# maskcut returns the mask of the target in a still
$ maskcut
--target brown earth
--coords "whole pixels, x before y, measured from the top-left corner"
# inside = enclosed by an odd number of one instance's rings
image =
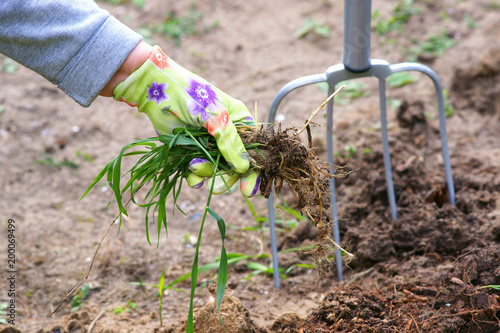
[[[368,96],[335,107],[335,140],[336,162],[356,171],[336,183],[342,245],[355,255],[345,270],[345,278],[340,284],[333,269],[330,276],[321,278],[307,252],[280,252],[280,264],[285,270],[300,263],[287,273],[280,291],[274,289],[272,278],[263,273],[246,279],[251,272],[246,263],[271,264],[268,231],[252,231],[258,224],[239,192],[214,198],[212,207],[228,224],[225,243],[228,253],[267,254],[265,258],[249,259],[229,267],[228,290],[220,312],[227,332],[499,332],[499,291],[485,286],[500,285],[500,193],[500,12],[496,1],[444,1],[415,1],[421,12],[414,14],[400,32],[392,31],[383,38],[372,31],[372,57],[395,63],[407,60],[413,37],[422,40],[446,30],[458,43],[439,56],[422,55],[419,59],[437,72],[456,111],[446,119],[457,205],[448,204],[443,168],[434,92],[430,80],[416,73],[418,81],[397,89],[388,89],[389,98],[401,104],[391,103],[388,112],[392,164],[399,218],[393,222],[388,205],[379,129],[378,91],[375,79],[362,79]],[[82,280],[101,235],[117,214],[115,205],[105,209],[112,196],[104,181],[83,200],[78,200],[100,169],[133,139],[152,136],[150,121],[124,104],[100,97],[89,109],[83,109],[42,78],[22,67],[14,74],[0,72],[0,220],[6,236],[8,219],[16,220],[16,328],[24,332],[184,332],[189,302],[189,279],[164,292],[160,328],[158,281],[164,269],[166,285],[191,270],[194,248],[207,193],[184,188],[178,202],[187,217],[176,211],[168,220],[168,239],[162,231],[159,244],[147,245],[143,209],[131,207],[118,232],[116,225],[103,244],[89,279],[90,293],[83,301],[81,309],[72,312],[69,302],[50,318],[46,317],[70,289]],[[218,27],[198,36],[186,36],[180,48],[158,35],[151,36],[175,61],[196,72],[253,109],[258,101],[258,120],[264,121],[274,95],[285,83],[300,76],[324,72],[330,66],[340,62],[342,50],[343,4],[331,1],[256,1],[217,1],[197,4],[206,25],[219,21]],[[99,3],[134,29],[159,21],[168,9],[184,16],[191,2],[150,0],[141,11],[129,3],[118,6]],[[212,293],[218,272],[210,270],[199,275],[195,300],[195,332],[222,332]],[[283,127],[300,126],[327,96],[315,86],[293,91],[280,106],[279,114],[284,116]],[[311,243],[317,231],[305,220],[279,234],[280,251]],[[208,219],[201,239],[200,265],[211,264],[220,253],[221,241],[216,223]],[[292,35],[307,17],[329,24],[331,32],[328,38],[311,35],[299,40]],[[324,160],[324,119],[320,114],[313,129],[313,139]],[[384,0],[372,4],[386,18],[397,2]],[[266,200],[259,197],[250,200],[260,217],[267,217]],[[292,196],[286,192],[276,201],[294,204]],[[295,217],[277,210],[277,218],[292,221]],[[9,300],[3,287],[0,303]],[[0,327],[0,332],[17,332],[13,328]],[[6,237],[1,237],[0,248],[6,249]],[[478,26],[468,25],[465,17],[470,17]]]

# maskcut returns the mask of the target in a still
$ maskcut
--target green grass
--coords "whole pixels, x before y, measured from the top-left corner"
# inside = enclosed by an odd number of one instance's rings
[[[341,81],[336,87],[344,85],[346,86],[335,96],[335,104],[342,106],[348,105],[355,99],[369,96],[369,93],[365,90],[365,86],[362,82],[352,81]],[[328,85],[325,81],[321,83],[317,83],[316,86],[319,90],[323,91],[328,92]]]
[[[464,14],[463,18],[466,24],[466,26],[470,29],[476,29],[478,27],[478,23],[469,15],[471,14]]]
[[[487,8],[492,8],[490,9],[496,10],[500,9],[500,4],[498,0],[492,0],[488,6],[487,4]]]
[[[365,148],[359,149],[356,147],[352,145],[345,145],[342,151],[334,151],[334,156],[337,157],[341,157],[345,159],[350,159],[356,157],[361,151],[363,155],[367,155],[370,154],[373,150],[373,148]]]
[[[182,40],[187,36],[196,35],[201,35],[219,26],[218,20],[208,25],[203,24],[204,13],[196,9],[196,5],[192,4],[185,15],[179,15],[173,12],[167,12],[164,17],[162,22],[159,24],[152,25],[152,31],[163,35],[168,40],[173,40],[175,46],[179,46],[182,44]]]
[[[283,204],[275,203],[274,208],[283,213],[281,216],[284,219],[275,219],[275,224],[284,226],[282,228],[276,228],[276,232],[282,232],[291,231],[299,221],[303,221],[308,219],[297,210],[291,207],[283,200]],[[256,209],[250,200],[246,198],[244,198],[247,205],[253,217],[257,224],[257,226],[243,227],[229,225],[228,228],[243,231],[268,231],[268,228],[263,226],[264,222],[269,223],[269,218],[265,215],[259,215]]]
[[[0,304],[0,324],[3,325],[7,325],[8,323],[6,317],[7,319],[8,314],[7,309],[9,305],[9,303],[7,302],[3,302],[1,303]]]
[[[90,294],[90,287],[88,283],[85,283],[80,289],[73,297],[70,304],[71,308],[71,312],[77,311],[81,309],[83,302]]]
[[[120,230],[123,215],[128,216],[126,208],[129,202],[145,209],[145,225],[147,242],[151,245],[149,228],[150,216],[156,224],[158,238],[157,243],[158,247],[162,228],[167,234],[167,218],[166,203],[168,196],[173,198],[173,208],[185,215],[181,208],[176,204],[182,189],[182,184],[189,172],[189,162],[194,158],[205,158],[214,164],[215,175],[220,175],[223,170],[231,171],[229,165],[224,161],[213,136],[205,129],[198,129],[176,128],[173,133],[136,141],[123,147],[120,153],[104,167],[84,193],[82,199],[102,179],[106,179],[110,187],[113,191],[118,208],[120,221],[118,231]],[[199,270],[198,263],[199,254],[204,225],[208,214],[215,219],[218,225],[222,240],[216,299],[219,308],[222,299],[227,281],[227,268],[228,262],[224,244],[225,234],[225,221],[210,208],[210,204],[215,183],[212,181],[200,227],[191,273],[191,293],[187,327],[188,332],[193,332],[193,302]],[[136,158],[137,162],[126,172],[122,175],[122,162],[123,158]],[[164,271],[158,286],[160,298],[160,319],[164,284]],[[258,144],[245,145],[246,150],[256,148]],[[239,123],[236,126],[243,127],[249,124]],[[122,178],[128,178],[125,184],[121,183]]]
[[[78,169],[79,165],[65,158],[61,161],[59,162],[55,160],[51,156],[47,156],[45,157],[37,160],[33,163],[36,164],[45,166],[49,169],[60,169],[64,167],[66,167],[70,169]]]
[[[247,268],[252,272],[243,279],[247,280],[258,274],[265,273],[269,276],[273,276],[273,269],[271,265],[271,255],[264,253],[251,255],[240,253],[226,253],[227,266],[233,266],[242,261],[247,261]],[[176,286],[191,279],[192,272],[186,272],[169,283],[161,283],[162,279],[161,278],[159,284],[144,283],[143,281],[129,283],[132,285],[139,286],[142,288],[146,286],[158,289],[158,295],[165,290],[173,290],[179,292],[188,292],[187,290],[177,287]],[[211,262],[198,267],[197,271],[199,274],[211,271],[215,271],[219,269],[221,264],[221,256],[218,256]],[[299,267],[314,268],[314,265],[305,263],[307,264],[301,264],[291,265],[285,269],[280,267],[280,276],[284,279],[286,279],[288,274],[295,268]],[[309,245],[307,246],[287,249],[279,252],[279,254],[309,250],[314,249],[316,245]],[[270,261],[268,266],[261,263],[261,261]]]
[[[94,157],[90,154],[88,153],[84,153],[79,150],[76,150],[75,152],[75,156],[78,158],[82,158],[86,161],[90,163],[92,163],[94,161]]]
[[[165,270],[163,270],[160,278],[158,286],[159,296],[159,312],[160,322],[160,326],[163,326],[162,315],[163,294],[163,289],[164,291],[163,285],[164,287],[164,282]]]
[[[141,9],[143,9],[146,0],[97,0],[101,2],[106,2],[116,6],[128,3],[128,2],[132,2],[136,8]]]
[[[489,285],[481,287],[483,289],[488,288],[493,289],[499,291],[500,291],[500,285]]]
[[[457,41],[450,37],[450,35],[447,30],[442,30],[440,34],[431,36],[426,40],[420,43],[416,42],[414,43],[418,44],[410,48],[410,52],[409,61],[418,61],[419,56],[436,57],[443,55],[445,51],[457,44]]]
[[[155,45],[158,44],[153,37],[153,31],[148,27],[138,27],[136,30],[136,32],[140,34],[145,42],[151,45]]]
[[[306,37],[308,35],[313,34],[321,37],[326,38],[330,36],[330,27],[326,25],[319,21],[307,18],[302,22],[302,25],[293,33],[293,37],[298,39]]]
[[[117,315],[123,312],[129,312],[133,310],[136,310],[137,306],[133,301],[129,300],[127,300],[127,302],[125,305],[116,307],[113,309],[113,313],[116,315]]]
[[[222,170],[231,170],[227,164],[217,164],[216,160],[221,158],[220,152],[216,149],[215,139],[209,135],[206,129],[198,130],[182,128],[177,128],[174,134],[168,134],[136,141],[123,147],[119,155],[112,160],[104,167],[84,193],[82,199],[102,178],[107,179],[109,186],[113,190],[120,214],[128,215],[124,197],[130,190],[131,202],[146,209],[145,220],[147,242],[151,244],[149,229],[149,217],[152,216],[153,222],[157,222],[158,244],[161,230],[164,227],[167,234],[167,222],[166,201],[168,196],[172,195],[174,201],[172,206],[185,215],[177,204],[177,200],[181,192],[183,180],[189,173],[188,167],[191,160],[197,157],[206,158],[216,166],[217,174]],[[122,175],[121,164],[124,157],[140,157],[134,166],[128,171]],[[137,199],[138,193],[144,186],[150,189],[144,194],[140,203]],[[125,176],[130,177],[122,187],[121,180]]]
[[[372,18],[372,22],[374,22],[374,29],[378,35],[383,36],[392,31],[395,31],[399,33],[403,32],[403,27],[413,15],[421,13],[421,8],[417,6],[414,6],[414,0],[402,0],[396,4],[392,11],[392,15],[388,18],[383,18],[382,15],[378,9],[373,11]]]
[[[18,64],[13,60],[11,58],[5,57],[0,65],[0,72],[4,72],[8,74],[13,74],[17,72],[18,68]]]
[[[392,74],[387,77],[387,84],[392,88],[399,88],[417,81],[418,78],[414,75],[409,74],[409,72],[405,71],[401,72],[397,72]]]
[[[447,89],[443,89],[443,95],[445,107],[445,116],[448,117],[452,116],[456,111],[456,110],[452,102],[450,101],[449,96],[449,90]]]

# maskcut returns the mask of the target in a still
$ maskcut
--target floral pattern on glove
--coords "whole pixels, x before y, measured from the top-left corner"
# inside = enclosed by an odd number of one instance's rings
[[[132,107],[136,107],[140,104],[136,102],[127,102],[125,98],[125,96],[124,98],[123,96],[118,99],[120,100],[118,101],[123,102],[127,104]]]
[[[147,99],[149,101],[155,101],[159,106],[163,99],[164,100],[166,101],[170,99],[169,98],[168,93],[167,95],[165,91],[168,87],[168,83],[159,83],[155,81],[153,81],[150,88],[147,89],[148,96]]]
[[[230,120],[228,112],[225,109],[220,112],[220,115],[214,116],[209,119],[206,123],[205,126],[209,133],[214,137],[216,133],[219,129],[219,131],[223,131],[226,127],[228,123]]]
[[[171,67],[168,61],[168,58],[159,47],[155,46],[150,56],[149,55],[149,60],[153,62],[159,69],[164,70],[165,68],[169,68]]]
[[[186,88],[186,91],[192,99],[188,99],[186,104],[190,114],[193,116],[199,115],[201,119],[205,124],[209,118],[209,116],[206,109],[211,105],[216,106],[219,98],[216,92],[211,88],[209,84],[204,84],[195,80],[191,80],[190,85]]]

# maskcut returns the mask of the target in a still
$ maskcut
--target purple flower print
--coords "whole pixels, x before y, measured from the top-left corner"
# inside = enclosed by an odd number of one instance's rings
[[[190,103],[189,99],[187,105],[189,111],[191,115],[195,116],[200,115],[202,121],[205,122],[208,120],[209,116],[206,110],[211,104],[216,105],[216,101],[218,100],[218,96],[215,91],[211,88],[209,84],[204,84],[195,80],[191,80],[190,85],[186,89],[187,92],[193,100]]]
[[[159,83],[155,81],[153,81],[150,88],[147,89],[148,96],[147,100],[150,101],[155,101],[159,106],[161,102],[163,100],[169,100],[169,96],[165,93],[165,91],[168,87],[167,83]]]

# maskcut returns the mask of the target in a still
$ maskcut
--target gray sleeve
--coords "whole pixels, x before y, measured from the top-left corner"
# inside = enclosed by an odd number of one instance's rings
[[[136,45],[140,42],[141,36],[120,22],[106,11],[98,7],[93,0],[0,0],[0,52],[41,75],[57,86],[82,106],[89,106]]]

